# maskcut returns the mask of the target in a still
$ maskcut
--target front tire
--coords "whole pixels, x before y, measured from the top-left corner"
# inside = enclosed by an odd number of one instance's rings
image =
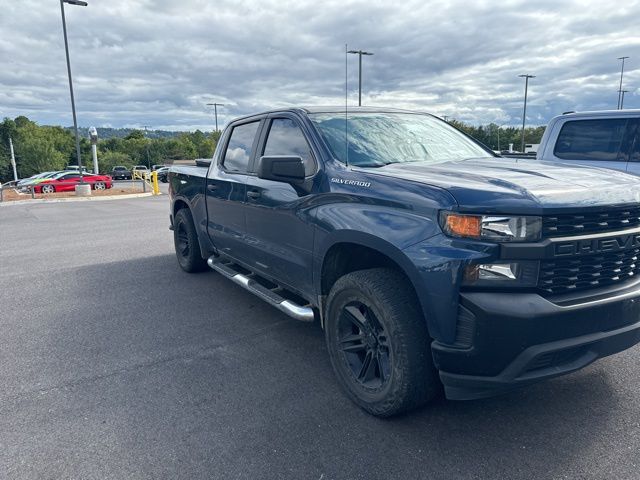
[[[94,190],[105,190],[106,188],[106,184],[103,182],[96,182],[94,185]]]
[[[174,243],[176,254],[180,267],[185,271],[189,273],[201,272],[207,268],[206,260],[201,257],[199,242],[191,213],[188,208],[183,208],[176,213],[174,223]]]
[[[441,387],[431,355],[430,340],[424,319],[411,285],[401,273],[391,269],[379,268],[353,272],[340,278],[332,288],[327,301],[327,314],[325,320],[325,336],[332,365],[340,384],[354,402],[369,413],[382,417],[392,416],[424,405],[440,391]]]

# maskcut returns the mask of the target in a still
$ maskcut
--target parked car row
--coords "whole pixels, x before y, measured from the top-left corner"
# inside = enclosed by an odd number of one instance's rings
[[[134,175],[144,178],[148,178],[151,173],[155,171],[158,173],[158,180],[165,183],[167,182],[167,173],[169,168],[161,164],[154,164],[150,171],[145,165],[135,165],[130,172],[125,166],[115,166],[111,175],[115,179],[125,179],[129,180],[133,178]]]
[[[41,182],[48,178],[50,178],[55,175],[61,173],[58,171],[53,171],[49,172],[43,172],[21,180],[17,182],[16,187],[22,190],[27,190],[31,186]]]
[[[15,187],[23,192],[27,192],[32,190],[36,193],[50,193],[68,191],[73,191],[81,176],[77,169],[75,170],[70,169],[61,171],[44,172],[25,179],[20,180],[16,183]],[[83,182],[91,184],[93,190],[104,190],[112,187],[112,178],[108,175],[98,175],[91,173],[82,173]]]
[[[58,171],[49,171],[40,173],[16,182],[15,187],[24,192],[29,191],[32,187],[36,193],[51,193],[57,191],[65,191],[75,189],[74,185],[63,185],[63,183],[76,182],[80,180],[79,167],[75,166],[68,166],[64,170]],[[113,180],[132,180],[135,173],[144,178],[148,178],[152,171],[157,171],[159,181],[167,183],[167,173],[169,168],[163,165],[153,165],[151,172],[145,165],[135,165],[131,171],[125,166],[114,166],[110,175],[103,174],[100,175],[87,172],[86,168],[82,166],[84,181],[92,184],[92,188],[99,190],[107,188],[111,188]],[[38,186],[45,183],[47,186]]]
[[[31,186],[35,193],[51,193],[58,192],[73,191],[75,187],[80,181],[81,173],[65,171],[67,172],[60,172]],[[112,188],[112,178],[107,175],[100,175],[85,173],[82,176],[83,182],[91,184],[92,190],[103,190]]]

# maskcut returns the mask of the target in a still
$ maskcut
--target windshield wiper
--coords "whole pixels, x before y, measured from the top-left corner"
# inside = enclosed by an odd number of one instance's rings
[[[400,163],[402,162],[385,162],[383,163],[376,164],[362,165],[358,165],[359,167],[364,168],[379,168],[387,166],[393,164]]]

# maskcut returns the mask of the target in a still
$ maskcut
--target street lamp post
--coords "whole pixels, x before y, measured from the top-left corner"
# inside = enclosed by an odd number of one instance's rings
[[[620,82],[618,93],[618,104],[617,109],[622,109],[622,99],[624,95],[623,95],[622,91],[623,77],[625,60],[631,57],[627,56],[624,56],[622,57],[617,57],[619,58],[617,59],[622,61],[621,65],[621,69]]]
[[[147,125],[143,125],[144,130],[145,134],[145,140],[147,163],[149,170],[151,170],[150,158],[149,151],[149,144],[147,134],[147,129],[152,127]]]
[[[205,105],[210,106],[214,106],[215,125],[216,133],[218,130],[217,106],[224,106],[224,104],[218,103],[208,103]]]
[[[357,54],[359,57],[359,89],[358,106],[361,106],[362,80],[362,55],[366,55],[370,56],[374,54],[372,53],[360,50],[351,50],[347,52],[350,54]]]
[[[522,125],[521,148],[521,153],[524,153],[525,147],[525,130],[526,114],[527,100],[528,86],[528,82],[530,78],[535,78],[534,75],[527,74],[519,75],[519,77],[525,78],[525,88],[524,103],[523,114]]]
[[[77,160],[80,177],[80,184],[83,185],[83,177],[81,157],[80,142],[78,130],[76,113],[73,87],[69,53],[64,5],[66,3],[72,5],[83,6],[87,6],[88,2],[77,0],[60,0],[64,40],[67,66],[71,101],[72,111],[74,126]]]
[[[621,93],[620,108],[618,109],[622,110],[623,109],[624,99],[625,93],[627,93],[630,91],[626,90],[622,90]]]
[[[11,136],[10,138],[9,136],[10,152],[10,158],[13,171],[14,179],[18,183],[18,179],[17,170],[15,156],[14,149]]]

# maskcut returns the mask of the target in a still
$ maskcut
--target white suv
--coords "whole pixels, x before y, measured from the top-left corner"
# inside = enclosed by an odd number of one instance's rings
[[[554,117],[547,126],[537,153],[538,160],[588,165],[619,170],[640,175],[640,110],[614,110],[604,111],[569,113]]]

